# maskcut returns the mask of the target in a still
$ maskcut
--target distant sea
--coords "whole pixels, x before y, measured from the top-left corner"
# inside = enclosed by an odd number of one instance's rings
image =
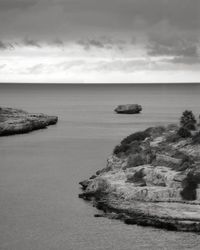
[[[106,165],[106,157],[111,154],[114,147],[124,137],[136,131],[145,129],[151,126],[177,123],[182,112],[186,109],[192,110],[198,118],[200,111],[200,84],[135,84],[99,85],[23,84],[0,84],[0,106],[14,107],[33,112],[41,112],[59,116],[59,121],[57,125],[27,134],[0,138],[0,250],[61,250],[139,250],[144,249],[151,250],[162,249],[166,250],[187,249],[199,249],[200,243],[200,236],[197,234],[165,231],[149,227],[126,225],[119,221],[102,218],[95,218],[94,214],[99,212],[89,204],[78,198],[79,190],[78,182],[88,177]],[[143,109],[142,113],[137,115],[118,115],[113,112],[116,105],[126,103],[136,103],[142,105]]]

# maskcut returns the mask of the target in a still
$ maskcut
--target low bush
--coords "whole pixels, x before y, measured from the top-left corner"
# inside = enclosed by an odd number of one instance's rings
[[[121,144],[119,145],[118,145],[114,148],[113,153],[113,154],[118,155],[120,153],[125,153],[130,149],[130,145],[126,144]]]
[[[118,155],[122,153],[126,154],[125,155],[138,153],[142,151],[140,150],[142,150],[138,141],[134,141],[130,144],[123,144],[117,145],[114,149],[113,153],[116,155]]]
[[[190,169],[194,166],[194,162],[192,158],[187,155],[184,155],[182,158],[181,164],[179,168],[176,170],[181,171],[185,171],[186,169]]]
[[[135,167],[143,165],[146,163],[145,159],[141,156],[143,155],[137,154],[132,154],[134,155],[130,155],[127,163],[127,168]]]
[[[187,128],[187,129],[191,130],[195,130],[195,124],[197,123],[194,115],[192,111],[185,110],[182,115],[180,119],[180,123],[181,127]]]
[[[121,141],[121,144],[129,144],[133,142],[133,141],[137,141],[140,142],[144,140],[151,135],[149,133],[145,131],[140,131],[142,132],[137,132],[130,135]]]
[[[166,137],[166,142],[169,143],[174,143],[179,141],[181,137],[179,137],[181,136],[175,133],[171,134]]]
[[[177,124],[170,124],[166,127],[166,131],[169,131],[167,132],[172,131],[177,131],[179,127]]]
[[[134,177],[135,181],[139,181],[142,180],[145,175],[144,173],[144,169],[143,168],[141,169],[135,173],[133,179]]]
[[[196,133],[193,137],[192,135],[192,143],[195,144],[200,144],[200,132]]]
[[[185,138],[187,138],[191,136],[191,132],[187,129],[183,127],[181,127],[178,131],[177,133],[180,137]]]
[[[192,131],[196,130],[196,126],[192,123],[189,123],[185,125],[184,128],[189,129],[187,130],[192,130]]]
[[[193,174],[195,173],[188,173],[187,177],[185,179],[182,184],[183,185],[183,189],[180,194],[181,194],[181,195],[183,199],[193,201],[191,200],[196,200],[196,190],[198,186],[198,185],[200,182],[200,176],[198,175]]]
[[[166,130],[166,128],[162,126],[159,126],[155,127],[151,127],[145,130],[145,132],[154,137],[157,137],[163,134]]]
[[[144,170],[143,168],[141,169],[132,175],[128,175],[127,178],[127,182],[133,183],[137,184],[136,183],[140,185],[138,186],[146,186],[146,181],[144,179],[145,175],[143,170]]]

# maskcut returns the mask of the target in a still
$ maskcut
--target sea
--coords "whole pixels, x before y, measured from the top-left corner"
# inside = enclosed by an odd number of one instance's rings
[[[176,232],[132,225],[126,225],[120,221],[93,217],[99,211],[88,203],[77,197],[80,192],[79,182],[93,175],[96,171],[105,167],[107,158],[112,152],[114,147],[126,136],[136,131],[140,131],[152,126],[163,125],[179,122],[179,118],[184,110],[192,110],[198,121],[200,112],[200,84],[187,83],[189,84],[111,84],[98,85],[76,84],[0,84],[0,106],[17,108],[37,113],[43,113],[59,116],[58,124],[47,129],[35,131],[31,133],[0,138],[0,250],[143,250],[141,249],[152,250],[200,249],[200,234]],[[114,112],[115,107],[120,104],[129,104],[136,103],[142,105],[143,109],[141,114],[133,115],[121,115]]]

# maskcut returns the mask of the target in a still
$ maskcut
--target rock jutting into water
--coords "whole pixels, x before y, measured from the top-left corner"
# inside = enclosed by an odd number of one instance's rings
[[[198,128],[194,131],[186,139],[179,135],[180,128],[176,125],[170,125],[167,127],[156,127],[150,128],[142,132],[134,133],[123,140],[119,145],[115,147],[113,154],[108,158],[106,168],[99,171],[91,178],[80,183],[83,190],[79,197],[92,202],[96,207],[104,212],[102,216],[114,219],[120,219],[129,224],[133,224],[163,228],[171,230],[200,232],[200,133]]]
[[[16,134],[27,133],[31,131],[46,128],[47,126],[56,124],[58,120],[58,116],[50,116],[43,114],[28,113],[28,112],[22,110],[10,108],[6,108],[0,107],[0,136],[4,136]]]
[[[114,110],[116,113],[123,114],[137,114],[141,112],[142,110],[142,109],[141,105],[135,104],[127,104],[125,105],[120,105]]]

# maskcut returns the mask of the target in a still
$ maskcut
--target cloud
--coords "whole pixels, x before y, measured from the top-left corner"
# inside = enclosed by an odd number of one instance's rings
[[[92,48],[92,47],[96,47],[101,49],[105,47],[104,43],[102,41],[94,39],[89,39],[85,40],[79,40],[77,43],[85,48],[85,50],[88,50]]]
[[[97,1],[91,0],[0,0],[0,34],[3,40],[6,37],[19,38],[32,35],[34,37],[48,41],[54,37],[61,37],[66,41],[73,40],[80,40],[80,37],[91,37],[110,34],[111,35],[115,34],[122,38],[132,37],[133,35],[138,36],[141,34],[148,37],[148,31],[161,22],[167,21],[171,27],[178,32],[183,31],[197,34],[200,29],[199,25],[200,21],[200,0],[122,0],[106,0]],[[9,17],[5,10],[10,10]],[[98,47],[102,44],[96,44]]]
[[[7,49],[7,46],[4,42],[0,41],[0,49],[2,50]]]
[[[10,43],[5,43],[7,42],[0,41],[0,50],[14,49],[14,45]]]
[[[33,39],[26,38],[23,40],[23,44],[26,46],[30,46],[34,47],[41,48],[41,46],[38,41]]]
[[[6,66],[6,64],[2,64],[1,66],[0,64],[0,70],[3,70]]]
[[[147,50],[148,48],[148,54],[151,56],[173,56],[192,57],[197,57],[199,56],[198,49],[198,45],[196,44],[191,44],[190,42],[188,43],[184,41],[178,41],[175,43],[169,44],[165,44],[157,42],[154,42],[149,45],[148,44]]]
[[[54,41],[50,41],[49,44],[52,45],[60,47],[63,47],[65,45],[64,41],[58,38],[54,39],[52,40]]]
[[[193,65],[192,66],[196,64],[199,65],[200,65],[200,59],[199,55],[198,57],[187,56],[187,57],[182,56],[178,56],[174,58],[171,60],[171,63],[180,64],[191,65],[189,66]]]
[[[26,73],[31,74],[41,74],[43,70],[44,66],[43,64],[37,64],[33,66],[28,68],[27,70],[28,72]]]
[[[109,36],[100,36],[97,38],[90,38],[78,40],[77,43],[78,45],[83,46],[83,47],[85,50],[96,49],[115,50],[113,49],[123,50],[125,49],[127,45],[127,41],[126,40],[113,38]],[[132,40],[130,40],[129,43],[132,44]]]
[[[34,6],[36,3],[37,5],[38,0],[0,0],[0,11],[6,11],[14,9],[23,9],[21,10]]]
[[[131,23],[135,21],[139,18],[143,20],[146,24],[146,26],[150,26],[163,20],[169,20],[172,25],[178,26],[182,28],[198,28],[200,19],[199,14],[199,9],[200,5],[199,0],[157,0],[123,0],[123,5],[121,0],[103,0],[99,1],[89,0],[61,0],[56,3],[61,5],[66,13],[70,13],[70,12],[74,15],[80,14],[80,18],[79,20],[87,22],[88,20],[86,14],[92,13],[97,14],[97,20],[98,18],[98,12],[102,15],[102,19],[99,24],[104,23],[104,21],[109,21],[109,25],[119,25],[119,28],[123,26],[128,24],[130,28]],[[95,18],[94,19],[91,25],[96,25]],[[89,14],[88,18],[92,18]],[[83,19],[83,14],[85,15]]]

